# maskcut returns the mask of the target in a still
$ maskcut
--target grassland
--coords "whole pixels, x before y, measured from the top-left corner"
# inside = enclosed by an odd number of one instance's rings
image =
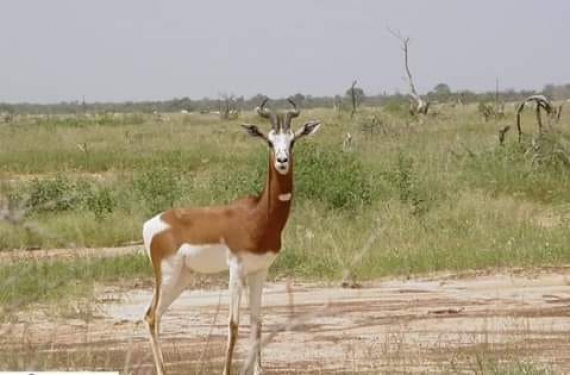
[[[437,108],[437,114],[419,119],[411,118],[400,107],[385,108],[362,108],[353,120],[348,113],[324,109],[305,111],[298,122],[317,118],[324,124],[318,134],[295,147],[295,194],[293,212],[285,232],[284,249],[272,271],[272,278],[291,277],[308,280],[339,280],[347,269],[358,281],[394,275],[414,275],[441,271],[492,270],[497,268],[556,266],[570,262],[568,221],[570,217],[569,119],[564,116],[554,131],[533,140],[534,122],[531,112],[524,119],[526,135],[520,145],[512,133],[503,147],[498,143],[498,129],[513,123],[513,107],[504,119],[484,122],[475,106]],[[248,138],[238,125],[243,122],[266,124],[249,112],[237,121],[222,121],[208,114],[172,114],[160,117],[138,114],[122,115],[21,117],[11,124],[0,124],[0,197],[2,205],[24,217],[0,222],[0,250],[116,246],[140,240],[141,224],[146,218],[169,207],[220,204],[261,189],[265,175],[267,152],[264,143]],[[151,270],[147,259],[137,254],[122,257],[65,261],[0,263],[0,312],[10,312],[40,301],[63,301],[66,297],[92,295],[95,282],[111,283],[128,279],[149,279]],[[500,365],[483,361],[474,367],[474,374],[551,374],[529,364]],[[343,137],[349,131],[354,139],[349,149],[343,148]],[[361,259],[357,256],[366,246],[370,247]]]
[[[364,108],[354,120],[330,110],[305,111],[302,119],[319,118],[324,124],[320,132],[295,149],[295,208],[285,233],[285,248],[273,272],[317,278],[336,278],[374,231],[379,234],[365,258],[354,266],[353,273],[363,278],[437,271],[556,264],[570,261],[568,215],[570,171],[557,151],[566,149],[568,121],[563,118],[556,134],[546,137],[539,150],[530,150],[530,140],[518,145],[513,134],[502,148],[498,143],[497,130],[513,120],[509,115],[505,120],[484,122],[474,108],[441,108],[438,115],[417,121],[395,110]],[[0,249],[113,246],[140,240],[140,223],[153,214],[174,205],[198,205],[219,204],[261,189],[265,174],[267,151],[261,142],[246,138],[238,124],[242,122],[262,122],[250,113],[238,121],[222,122],[205,114],[173,115],[159,121],[153,116],[134,115],[64,118],[23,119],[0,127],[0,171],[4,201],[13,207],[25,207],[27,227],[0,223]],[[346,131],[354,135],[350,151],[343,151],[342,141]],[[525,123],[527,134],[535,130],[530,113]]]

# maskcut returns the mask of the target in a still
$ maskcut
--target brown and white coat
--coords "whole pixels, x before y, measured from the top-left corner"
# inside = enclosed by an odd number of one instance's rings
[[[254,125],[242,125],[249,135],[263,139],[270,148],[268,171],[264,189],[259,196],[248,196],[224,206],[196,208],[174,208],[159,214],[143,224],[143,241],[155,272],[155,292],[144,318],[149,330],[152,349],[158,374],[165,374],[164,362],[158,339],[160,318],[171,304],[190,283],[192,272],[205,273],[216,273],[229,269],[229,286],[230,296],[229,327],[224,374],[230,374],[233,351],[237,338],[240,300],[244,286],[249,288],[249,304],[251,319],[251,339],[256,351],[252,371],[257,375],[262,373],[260,349],[262,290],[269,268],[281,250],[281,235],[289,215],[293,190],[293,172],[292,147],[297,139],[314,133],[320,125],[317,121],[306,122],[296,133],[290,130],[290,121],[300,114],[293,102],[294,110],[284,114],[271,112],[264,107],[266,100],[257,109],[258,114],[270,120],[273,129],[266,135]]]

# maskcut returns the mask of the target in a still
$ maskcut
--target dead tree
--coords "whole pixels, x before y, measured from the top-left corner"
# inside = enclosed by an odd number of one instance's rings
[[[410,96],[412,100],[412,103],[410,111],[413,115],[420,114],[426,115],[428,112],[430,103],[422,99],[420,95],[417,92],[414,84],[412,75],[411,71],[409,67],[408,50],[410,41],[410,37],[403,37],[399,31],[388,29],[391,34],[400,41],[401,45],[404,55],[404,65],[406,73],[410,91]]]
[[[240,112],[238,107],[238,103],[234,95],[220,94],[219,105],[219,115],[222,120],[229,120],[238,118]]]
[[[357,111],[357,96],[355,88],[357,83],[357,80],[354,80],[352,83],[350,90],[351,100],[352,107],[351,116],[351,120]]]
[[[544,130],[542,119],[542,111],[546,112],[549,117],[549,126],[553,122],[558,123],[560,119],[562,109],[562,105],[555,107],[550,100],[544,95],[532,95],[528,97],[518,105],[516,113],[516,125],[518,133],[518,141],[520,142],[522,137],[521,120],[521,114],[526,104],[533,101],[536,105],[535,111],[538,127],[539,134],[541,134]],[[504,139],[504,134],[502,138]]]
[[[496,78],[495,93],[495,98],[494,115],[496,120],[501,119],[505,117],[504,107],[504,103],[500,101],[499,79],[500,78]]]
[[[3,119],[5,123],[11,123],[13,120],[13,113],[9,112],[8,112],[3,115]]]

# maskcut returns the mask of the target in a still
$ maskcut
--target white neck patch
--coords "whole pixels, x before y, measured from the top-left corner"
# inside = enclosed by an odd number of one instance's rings
[[[291,200],[292,195],[291,193],[287,193],[285,194],[280,194],[278,197],[279,200],[283,202],[286,202]]]

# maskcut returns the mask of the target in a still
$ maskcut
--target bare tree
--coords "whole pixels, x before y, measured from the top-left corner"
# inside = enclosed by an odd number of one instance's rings
[[[404,53],[404,65],[406,73],[410,91],[410,95],[413,101],[411,109],[411,114],[427,114],[429,109],[429,102],[423,100],[419,94],[418,94],[414,84],[413,77],[411,71],[409,67],[408,50],[410,42],[411,41],[409,37],[403,37],[399,31],[390,29],[387,30],[391,33],[392,37],[393,36],[399,40],[401,44],[401,47]]]
[[[240,110],[239,109],[237,100],[233,94],[229,95],[224,93],[220,94],[219,105],[219,112],[221,120],[229,120],[238,118]]]
[[[354,80],[352,83],[350,90],[351,99],[352,109],[351,113],[351,117],[352,119],[357,110],[357,96],[355,88],[357,83],[357,80]]]
[[[559,122],[562,110],[562,105],[556,107],[552,104],[551,100],[544,95],[532,95],[528,97],[518,105],[516,113],[516,124],[518,133],[518,137],[519,143],[522,135],[521,122],[521,114],[526,104],[533,101],[536,105],[535,111],[538,127],[539,134],[543,132],[544,128],[542,120],[542,110],[548,114],[549,118],[549,125],[551,125],[553,121],[557,124]],[[504,134],[503,137],[504,140]]]
[[[496,78],[495,93],[495,100],[494,115],[496,120],[500,118],[504,118],[505,113],[504,112],[504,103],[500,101],[500,97],[499,78]]]

